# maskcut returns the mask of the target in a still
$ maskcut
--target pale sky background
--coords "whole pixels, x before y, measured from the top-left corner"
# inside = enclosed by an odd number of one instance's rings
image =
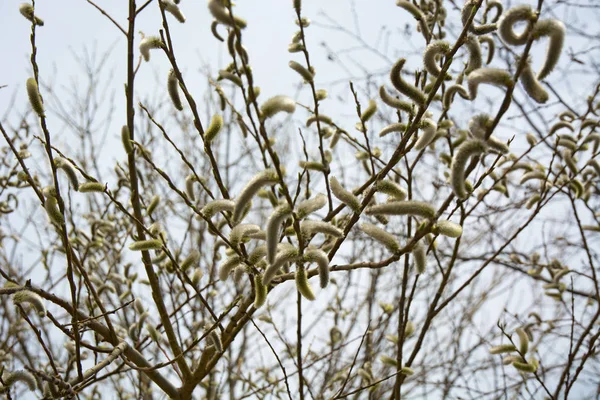
[[[311,60],[317,71],[315,81],[318,87],[328,88],[332,100],[323,102],[322,110],[334,117],[351,117],[344,127],[352,131],[356,118],[354,104],[347,81],[353,79],[364,102],[375,97],[374,88],[384,81],[379,76],[368,88],[370,97],[365,91],[365,71],[375,74],[384,73],[386,84],[390,87],[387,77],[390,66],[401,56],[409,58],[413,69],[419,66],[424,41],[421,35],[414,31],[415,23],[408,13],[398,8],[393,0],[330,0],[314,1],[304,0],[302,13],[314,22],[306,31]],[[37,29],[38,61],[42,86],[51,85],[66,98],[73,84],[81,84],[83,78],[73,56],[96,48],[99,56],[111,49],[101,81],[115,101],[100,106],[106,112],[112,105],[115,109],[108,142],[102,153],[109,165],[125,156],[119,138],[119,130],[125,119],[125,100],[123,86],[126,81],[126,38],[111,22],[84,0],[38,0],[35,13],[45,20],[45,26]],[[261,87],[261,101],[280,93],[307,100],[307,85],[298,93],[299,76],[288,67],[289,60],[304,61],[299,53],[291,54],[286,50],[297,28],[291,0],[238,0],[235,12],[249,22],[243,34],[244,45],[248,50],[256,84]],[[211,17],[203,0],[182,0],[180,6],[188,21],[183,25],[168,16],[178,62],[188,86],[198,103],[202,120],[206,127],[212,112],[202,104],[206,89],[205,73],[207,65],[213,76],[230,61],[225,44],[217,41],[210,32]],[[29,57],[31,49],[29,41],[30,23],[19,14],[18,7],[21,1],[0,0],[0,86],[8,85],[0,91],[0,119],[16,122],[15,116],[30,109],[25,92],[25,80],[32,75]],[[560,7],[554,11],[554,16],[576,22],[577,27],[594,36],[586,40],[567,40],[559,69],[550,76],[549,81],[563,91],[574,107],[583,104],[598,75],[572,74],[589,67],[594,56],[580,55],[586,66],[569,63],[568,50],[580,51],[598,44],[597,12],[581,9],[567,15]],[[143,62],[136,78],[136,100],[151,98],[158,93],[166,98],[166,78],[169,67],[165,55],[155,50],[149,63]],[[136,30],[155,36],[162,27],[157,2],[155,1],[141,13]],[[98,4],[126,29],[127,2],[122,0],[96,0]],[[68,148],[71,136],[62,133],[66,126],[49,112],[49,126],[58,147]],[[499,103],[489,104],[483,95],[475,101],[465,105],[465,120],[478,111],[497,110]],[[330,17],[378,51],[357,50],[363,45],[348,34],[323,27],[332,23],[326,16]],[[341,58],[346,68],[328,60],[327,47],[336,51],[346,49]],[[503,128],[497,134],[505,139],[529,129],[522,124],[512,129]],[[546,46],[545,41],[534,46],[534,65],[539,66]],[[449,31],[458,33],[457,10],[449,12]],[[409,42],[401,35],[407,24],[413,33]],[[534,1],[505,2],[506,6],[525,3],[536,5]],[[50,112],[55,106],[51,99],[44,99]],[[507,117],[518,114],[517,109],[510,109]],[[498,58],[493,66],[506,67]],[[445,6],[452,10],[451,4],[446,1]],[[493,88],[491,94],[502,93]],[[14,100],[15,109],[9,109]]]

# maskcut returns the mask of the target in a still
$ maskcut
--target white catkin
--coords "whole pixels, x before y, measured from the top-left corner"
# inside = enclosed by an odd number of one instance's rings
[[[219,212],[223,212],[227,211],[229,212],[233,211],[235,207],[235,203],[230,200],[222,199],[220,200],[214,200],[208,203],[200,210],[202,214],[208,218],[210,218]]]
[[[215,19],[221,23],[228,26],[234,26],[243,30],[247,25],[246,21],[236,16],[232,17],[232,16],[228,9],[223,6],[221,0],[208,0],[208,6],[209,10]]]
[[[219,278],[222,282],[223,281],[227,280],[229,275],[233,269],[237,267],[241,263],[241,259],[238,255],[234,255],[234,256],[228,258],[220,265],[219,270]]]
[[[382,180],[377,182],[376,186],[376,190],[381,193],[387,194],[396,200],[401,201],[405,199],[407,195],[407,191],[398,184],[390,180]]]
[[[12,298],[14,305],[19,305],[23,303],[26,303],[32,306],[36,311],[40,317],[46,316],[46,308],[43,299],[37,293],[27,290],[21,290],[13,294]]]
[[[308,238],[314,234],[321,233],[338,238],[343,236],[343,231],[330,223],[323,221],[306,220],[301,222],[300,227],[301,232],[304,237]]]
[[[296,207],[296,214],[300,220],[301,219],[318,210],[324,207],[327,203],[327,196],[321,193],[319,193],[314,197],[310,199],[305,200],[299,203]]]
[[[415,264],[416,269],[418,274],[423,274],[426,269],[426,249],[421,240],[419,240],[416,244],[412,251],[412,254],[414,258]]]
[[[458,198],[463,200],[467,198],[468,196],[465,183],[465,172],[466,164],[471,156],[480,155],[486,151],[487,147],[481,140],[469,140],[461,145],[456,152],[452,161],[451,172],[451,182],[454,193]]]
[[[468,75],[468,86],[470,97],[472,100],[476,98],[478,90],[478,86],[485,83],[499,87],[510,88],[514,83],[511,74],[506,70],[495,68],[479,68]]]
[[[360,225],[360,229],[364,232],[371,237],[384,245],[391,251],[395,254],[400,248],[400,244],[393,235],[382,229],[372,224],[368,223],[364,223]]]
[[[335,197],[349,207],[354,211],[360,210],[360,202],[358,198],[348,190],[344,189],[337,179],[334,177],[330,177],[330,183],[331,189]]]
[[[435,217],[436,211],[434,207],[427,203],[419,201],[409,200],[411,201],[395,201],[368,207],[364,212],[368,215],[406,215],[417,216],[429,219],[433,219]]]
[[[520,75],[519,79],[525,91],[532,99],[538,103],[543,104],[547,102],[549,98],[548,92],[544,89],[533,72],[531,68],[530,60],[527,60],[523,69]]]
[[[180,111],[183,110],[183,105],[179,93],[179,82],[176,75],[174,70],[172,68],[168,75],[168,80],[167,85],[168,93],[175,108]]]
[[[63,171],[67,176],[72,186],[75,190],[79,190],[79,184],[76,172],[74,166],[67,160],[61,157],[58,157],[54,159],[55,166]]]
[[[265,119],[270,118],[280,112],[292,113],[295,111],[296,105],[295,101],[289,97],[281,95],[277,95],[265,101],[261,106],[260,113],[261,111],[261,119]]]
[[[407,0],[397,0],[396,5],[404,9],[410,13],[419,23],[420,28],[423,35],[427,41],[431,35],[429,27],[427,23],[427,20],[423,14],[420,9],[411,2]]]
[[[320,283],[320,288],[325,288],[329,283],[329,259],[327,254],[323,250],[317,249],[308,250],[304,253],[303,260],[307,262],[313,262],[317,264],[319,273]]]
[[[394,65],[390,73],[390,79],[392,83],[397,90],[413,100],[417,105],[423,106],[426,102],[426,95],[419,89],[403,80],[401,75],[403,66],[407,60],[401,57]]]
[[[467,67],[465,70],[465,74],[468,75],[472,72],[482,67],[483,59],[480,43],[477,37],[473,35],[469,34],[466,39],[465,44],[469,52],[469,59]]]
[[[482,25],[475,25],[474,20],[469,27],[469,31],[477,35],[484,35],[492,32],[497,29],[497,25],[494,23]],[[466,25],[472,12],[477,4],[477,0],[467,0],[464,4],[461,13],[461,19],[464,27]]]
[[[406,131],[407,125],[403,123],[394,123],[385,127],[379,132],[379,136],[381,137],[385,136],[390,133],[395,132],[402,132]]]
[[[412,115],[414,114],[414,105],[411,103],[397,98],[392,96],[387,92],[386,88],[382,85],[379,90],[380,97],[385,104],[393,108],[404,111]]]
[[[236,247],[252,234],[260,231],[260,226],[253,224],[241,224],[232,228],[229,237],[230,243],[231,241],[232,246]]]
[[[34,376],[30,372],[23,370],[16,370],[2,377],[3,381],[7,387],[11,387],[15,382],[21,382],[27,385],[28,389],[31,391],[36,391],[36,381]],[[0,385],[0,391],[3,389]]]
[[[143,57],[146,62],[150,61],[150,49],[156,49],[163,48],[164,44],[160,38],[156,36],[149,36],[142,39],[139,46],[139,50]]]
[[[446,220],[440,220],[434,225],[432,229],[433,233],[440,234],[449,237],[453,238],[457,238],[461,236],[463,231],[462,226],[453,222]]]
[[[428,73],[437,78],[441,73],[441,69],[438,64],[438,58],[446,55],[450,50],[450,43],[446,41],[442,40],[438,40],[430,43],[425,49],[423,59],[423,63],[424,67]],[[446,73],[444,79],[448,80],[452,79],[451,76]]]
[[[28,3],[21,3],[19,10],[21,14],[22,15],[28,20],[38,26],[42,26],[44,25],[44,21],[40,18],[34,15],[34,9],[32,5]]]
[[[279,241],[279,234],[281,225],[286,218],[291,214],[291,210],[287,204],[284,204],[277,207],[273,212],[269,218],[267,222],[266,230],[267,238],[267,258],[268,262],[272,264],[275,260],[277,245]]]
[[[236,199],[235,207],[233,211],[233,222],[239,222],[245,207],[252,199],[257,192],[265,185],[273,185],[277,183],[279,179],[277,172],[273,169],[269,169],[259,173],[252,178],[242,190]]]
[[[470,100],[469,94],[465,88],[461,85],[453,85],[448,88],[444,94],[442,102],[444,109],[448,110],[453,100],[454,94],[458,94],[464,99]]]
[[[499,20],[498,25],[498,33],[500,37],[506,44],[515,46],[518,45],[522,45],[526,44],[529,31],[529,29],[525,29],[521,34],[517,34],[514,30],[514,26],[518,23],[532,21],[535,16],[535,11],[528,5],[523,4],[511,8],[504,13]]]
[[[273,261],[269,265],[265,270],[262,279],[264,285],[269,285],[272,280],[277,274],[281,268],[285,263],[293,261],[297,258],[299,253],[297,249],[293,247],[284,247],[277,255]]]
[[[537,79],[542,80],[546,78],[553,70],[557,64],[561,55],[565,37],[565,25],[560,21],[552,19],[545,19],[547,20],[538,21],[533,28],[532,35],[536,40],[547,35],[549,37],[545,60],[540,71],[538,72]]]
[[[160,0],[160,4],[164,7],[165,11],[169,12],[178,22],[183,23],[187,20],[186,19],[184,15],[177,4],[176,4],[171,0]]]
[[[415,144],[415,150],[421,150],[431,143],[436,133],[437,129],[437,125],[435,121],[428,118],[424,118],[421,122],[420,126],[423,132]]]

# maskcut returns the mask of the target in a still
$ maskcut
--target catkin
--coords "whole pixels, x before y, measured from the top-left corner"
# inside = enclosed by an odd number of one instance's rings
[[[46,317],[46,310],[45,305],[42,298],[36,293],[29,290],[21,290],[13,294],[12,299],[14,304],[17,305],[24,303],[30,304],[32,308],[36,310],[36,311],[40,317]]]
[[[268,290],[267,286],[263,284],[262,280],[262,276],[260,274],[254,276],[254,288],[255,294],[254,307],[257,309],[263,306],[266,301]]]
[[[499,20],[498,27],[498,33],[502,40],[507,44],[515,46],[518,45],[523,45],[527,42],[527,38],[529,33],[529,28],[524,30],[521,34],[517,34],[514,29],[515,25],[520,22],[527,22],[532,21],[535,17],[535,11],[528,5],[519,5],[511,8],[504,13]]]
[[[155,239],[148,239],[150,240],[146,240],[136,241],[134,242],[129,245],[129,249],[133,251],[138,251],[157,250],[162,248],[162,244],[161,240]]]
[[[241,224],[234,227],[231,231],[229,236],[229,240],[234,248],[236,247],[252,234],[260,231],[260,226],[253,224]]]
[[[379,136],[382,137],[392,132],[402,132],[406,131],[407,125],[403,123],[394,123],[385,127],[379,132]]]
[[[470,97],[472,100],[476,98],[478,90],[478,86],[485,83],[499,87],[503,87],[508,88],[512,87],[514,83],[511,74],[505,70],[496,68],[479,68],[468,75],[468,86]]]
[[[295,71],[308,83],[313,82],[314,76],[314,74],[306,68],[297,62],[295,61],[290,61],[288,65],[291,69]]]
[[[410,115],[414,115],[414,106],[411,102],[404,101],[392,96],[387,92],[386,88],[382,85],[379,90],[380,97],[385,104],[393,108],[407,112]]]
[[[406,61],[404,58],[400,58],[394,65],[390,73],[390,79],[395,88],[402,93],[413,100],[417,105],[423,106],[426,101],[426,97],[424,93],[419,89],[403,80],[401,75],[402,69]]]
[[[307,262],[312,262],[317,263],[319,273],[320,283],[320,287],[323,288],[327,287],[329,280],[329,259],[327,254],[323,250],[317,249],[312,249],[305,251],[303,259]]]
[[[104,184],[100,182],[86,182],[79,185],[79,192],[83,193],[94,192],[104,192],[105,188],[105,184]]]
[[[235,27],[240,29],[244,29],[247,25],[246,21],[236,16],[232,16],[228,9],[222,5],[221,0],[208,0],[208,6],[209,10],[215,19],[221,23],[228,26]]]
[[[564,43],[565,35],[565,25],[560,21],[552,19],[545,19],[547,20],[538,21],[533,28],[532,35],[536,40],[544,36],[548,36],[549,37],[545,60],[543,65],[537,76],[537,80],[543,80],[553,71],[559,60]]]
[[[254,196],[263,186],[276,184],[279,180],[277,172],[273,169],[268,169],[259,173],[252,178],[241,191],[236,200],[233,212],[233,221],[238,223],[242,216],[244,209]]]
[[[56,168],[60,169],[65,172],[74,190],[78,190],[79,186],[77,175],[75,169],[71,163],[67,160],[61,157],[54,158],[54,161]]]
[[[306,272],[305,268],[297,268],[295,276],[295,280],[297,289],[304,298],[311,301],[315,300],[315,296],[310,285]]]
[[[465,172],[466,164],[470,158],[470,157],[482,154],[486,151],[487,147],[481,140],[469,140],[461,145],[456,152],[452,161],[451,172],[451,182],[454,193],[458,198],[463,200],[467,198],[468,195],[465,184]]]
[[[493,355],[512,352],[517,350],[517,348],[512,344],[503,344],[505,345],[501,345],[493,347],[489,349],[490,354],[495,354]]]
[[[223,199],[219,200],[214,200],[208,203],[201,209],[201,213],[208,218],[213,218],[211,217],[220,212],[225,212],[225,211],[229,212],[233,211],[235,207],[235,203],[230,200]]]
[[[474,23],[471,23],[469,27],[469,31],[477,35],[484,35],[492,32],[496,30],[498,26],[494,23],[481,25],[476,26]],[[464,27],[466,25],[472,12],[474,11],[477,4],[477,0],[467,0],[464,4],[461,13],[461,19]]]
[[[204,138],[206,143],[210,144],[216,137],[221,130],[223,126],[223,118],[218,114],[214,114],[209,125],[205,132]]]
[[[277,207],[273,212],[269,218],[267,222],[266,229],[267,241],[267,258],[268,262],[272,264],[275,260],[277,245],[279,241],[279,233],[281,225],[286,218],[291,214],[291,210],[287,204],[284,204]]]
[[[310,199],[305,200],[297,204],[295,212],[298,218],[301,219],[318,210],[325,206],[327,203],[327,197],[323,194],[319,193],[314,197]]]
[[[424,67],[429,74],[436,78],[441,74],[441,69],[438,64],[438,57],[446,56],[450,50],[450,46],[449,42],[442,40],[437,40],[429,44],[424,51],[423,62]],[[445,80],[451,80],[452,78],[447,72],[444,77]]]
[[[415,266],[418,274],[423,274],[426,270],[426,249],[421,240],[419,240],[415,245],[412,251],[412,254],[414,258]]]
[[[150,59],[150,50],[155,49],[164,48],[164,44],[161,39],[157,36],[150,36],[142,39],[139,46],[140,53],[141,53],[145,61],[148,62]]]
[[[427,203],[419,201],[409,200],[411,201],[397,201],[380,204],[368,207],[364,212],[368,215],[406,215],[417,216],[429,219],[435,218],[436,211],[434,207]]]
[[[46,196],[44,206],[51,222],[59,226],[60,226],[64,223],[64,219],[62,214],[58,205],[58,200],[53,196]]]
[[[28,3],[22,3],[19,8],[20,13],[28,20],[34,24],[35,25],[39,26],[43,26],[44,25],[44,21],[40,18],[34,15],[34,9],[32,5]]]
[[[445,220],[441,220],[436,223],[433,227],[432,231],[436,234],[441,234],[453,238],[457,238],[462,235],[463,229],[460,225],[450,221]]]
[[[398,184],[390,180],[382,180],[377,182],[376,189],[378,192],[386,194],[396,200],[401,201],[405,199],[407,195],[407,191]]]
[[[465,44],[468,50],[469,54],[469,58],[467,67],[465,70],[465,74],[468,75],[472,72],[482,67],[483,59],[480,43],[477,37],[473,35],[469,34],[466,39]]]
[[[280,95],[271,98],[265,101],[261,106],[260,112],[262,121],[275,115],[280,112],[293,113],[296,107],[296,102],[292,99],[286,96]]]
[[[339,181],[334,177],[330,177],[330,184],[332,192],[337,199],[341,201],[355,212],[359,211],[361,206],[360,201],[356,196],[349,191],[343,188]]]
[[[419,8],[409,1],[405,0],[397,0],[396,5],[404,9],[410,13],[419,23],[420,28],[423,35],[427,41],[431,35],[429,27],[427,23],[427,20]]]
[[[225,260],[219,267],[219,279],[222,281],[226,281],[231,273],[237,266],[241,264],[240,256],[234,255]]]
[[[285,263],[294,261],[298,256],[299,252],[295,247],[291,246],[284,246],[281,250],[277,255],[273,262],[265,269],[262,280],[265,285],[269,285],[272,280],[276,275]]]
[[[429,118],[424,118],[421,122],[420,127],[423,132],[415,144],[415,150],[422,150],[431,143],[434,138],[437,131],[437,125],[435,121]]]
[[[171,69],[168,75],[168,79],[167,84],[168,93],[175,108],[180,111],[183,110],[183,105],[179,93],[179,82],[174,69]]]
[[[181,23],[185,23],[186,19],[184,15],[176,3],[175,3],[171,0],[160,0],[160,3],[162,7],[164,7],[165,11],[169,12],[175,19]]]
[[[29,78],[26,82],[26,87],[29,100],[31,105],[33,109],[40,117],[44,117],[44,107],[43,102],[40,95],[37,82],[34,78]]]
[[[391,252],[396,253],[400,249],[400,245],[396,239],[393,235],[378,227],[372,224],[368,223],[364,223],[360,225],[360,229],[368,235],[379,242],[386,246]]]
[[[532,99],[538,103],[542,104],[548,102],[549,96],[547,92],[541,85],[531,68],[530,60],[527,60],[519,78],[520,81],[525,91]]]
[[[376,100],[370,99],[367,107],[361,115],[360,118],[363,123],[367,121],[376,113],[377,109],[377,105],[375,101]]]
[[[469,95],[466,89],[462,86],[457,84],[458,85],[453,85],[446,89],[443,97],[442,102],[444,109],[448,110],[453,100],[454,95],[458,93],[463,99],[471,100],[470,99]]]
[[[36,391],[36,380],[34,376],[30,372],[23,370],[17,370],[2,376],[3,383],[8,387],[10,387],[16,382],[21,382],[27,385],[28,389],[31,391]],[[0,385],[0,391],[5,388]]]

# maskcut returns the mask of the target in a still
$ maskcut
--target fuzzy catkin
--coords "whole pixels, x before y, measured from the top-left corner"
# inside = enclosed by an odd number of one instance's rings
[[[297,268],[295,276],[295,280],[297,289],[304,298],[311,301],[315,300],[315,296],[309,283],[306,271],[304,268]]]
[[[299,219],[304,218],[310,214],[324,207],[327,203],[327,197],[323,194],[319,193],[314,197],[310,199],[305,200],[297,204],[295,212]]]
[[[412,254],[414,258],[415,266],[418,274],[423,274],[426,270],[426,249],[421,240],[419,240],[415,245],[412,251]]]
[[[29,100],[31,105],[33,109],[40,117],[44,117],[44,107],[43,102],[40,95],[37,82],[34,78],[29,78],[26,82],[26,87]]]
[[[450,50],[450,46],[449,42],[442,40],[438,40],[430,43],[426,48],[424,52],[423,60],[423,64],[426,71],[434,77],[437,78],[441,73],[441,69],[438,64],[438,57],[446,56]],[[452,79],[450,75],[446,73],[444,77],[445,80],[449,80]]]
[[[263,306],[266,301],[268,290],[267,286],[263,284],[262,280],[262,276],[259,274],[254,276],[254,289],[255,293],[254,308],[258,309]]]
[[[398,184],[390,180],[381,180],[376,183],[376,189],[378,192],[386,194],[396,200],[401,201],[405,199],[407,195],[407,191]]]
[[[205,132],[204,136],[205,142],[210,144],[217,136],[221,130],[223,126],[223,119],[220,114],[214,114],[209,125]]]
[[[412,103],[402,100],[392,96],[387,92],[386,88],[382,85],[379,90],[380,97],[385,104],[393,108],[404,111],[412,115],[414,114],[414,107]]]
[[[67,176],[73,188],[76,192],[79,188],[79,184],[77,176],[75,169],[71,163],[67,160],[61,157],[58,157],[54,159],[55,168],[61,169]]]
[[[427,203],[419,201],[409,200],[411,201],[395,201],[368,207],[364,212],[368,215],[406,215],[417,216],[429,219],[433,219],[435,217],[436,211],[434,207]]]
[[[391,252],[396,253],[400,249],[400,245],[396,239],[393,235],[378,227],[372,224],[368,223],[364,223],[360,225],[360,229],[368,235],[374,239],[381,243],[388,248]]]
[[[312,249],[305,251],[303,259],[307,262],[313,262],[317,264],[319,273],[320,283],[320,287],[323,288],[327,287],[329,280],[329,259],[327,254],[323,250],[317,249]]]
[[[465,74],[468,75],[472,72],[482,67],[483,60],[481,48],[480,43],[477,37],[473,35],[469,34],[466,39],[465,44],[468,50],[469,54],[469,59],[467,67],[465,70]]]
[[[436,122],[432,119],[428,118],[424,118],[421,122],[420,127],[423,132],[418,139],[415,144],[415,149],[420,151],[430,144],[434,138],[437,130],[437,126]]]
[[[465,171],[466,165],[470,157],[482,154],[486,151],[487,147],[481,140],[469,140],[461,145],[456,152],[452,161],[451,172],[451,182],[454,193],[458,198],[463,200],[467,198],[468,196],[465,183]]]
[[[263,186],[276,184],[279,180],[277,172],[273,169],[267,169],[254,176],[246,185],[242,190],[236,199],[235,206],[233,213],[233,221],[237,223],[242,216],[244,209],[254,196]]]
[[[495,68],[479,68],[468,75],[468,87],[471,99],[473,100],[476,98],[478,90],[478,86],[485,83],[499,87],[503,87],[508,88],[512,87],[514,83],[511,74],[506,70]]]
[[[547,102],[549,98],[548,92],[544,89],[533,72],[531,68],[530,60],[527,60],[519,78],[520,81],[525,91],[532,99],[538,103],[543,104]]]
[[[453,98],[455,94],[458,94],[464,99],[470,100],[470,97],[466,89],[461,85],[456,84],[449,87],[445,92],[442,101],[445,110],[451,109],[450,108]]]
[[[332,192],[337,199],[341,201],[355,212],[360,210],[360,205],[361,207],[360,200],[356,196],[349,191],[343,188],[339,181],[334,177],[330,177],[330,184]]]
[[[564,43],[566,29],[564,24],[560,21],[552,19],[545,19],[547,20],[538,21],[535,25],[532,32],[532,36],[537,40],[544,36],[548,36],[548,46],[546,52],[546,57],[541,69],[538,73],[537,78],[539,80],[543,80],[553,71],[559,60]]]
[[[37,314],[41,317],[46,317],[46,308],[42,298],[36,293],[29,290],[21,290],[13,294],[12,298],[14,305],[19,305],[23,303],[26,303],[32,306],[32,308],[36,310]]]
[[[314,74],[306,68],[297,62],[292,60],[288,64],[291,69],[295,71],[307,82],[313,82],[314,76]]]
[[[417,105],[423,106],[426,101],[426,97],[424,93],[419,89],[403,80],[401,75],[402,69],[406,61],[404,58],[400,58],[394,65],[390,73],[390,79],[392,83],[397,90],[413,100]]]
[[[498,33],[501,39],[507,44],[515,46],[518,45],[523,45],[527,42],[527,38],[529,33],[529,29],[525,29],[521,34],[517,34],[514,30],[515,25],[520,22],[527,22],[532,21],[535,17],[535,11],[528,5],[523,4],[511,8],[504,13],[499,20],[498,25]]]
[[[86,182],[81,184],[80,183],[78,191],[82,193],[97,192],[104,192],[105,188],[105,184],[104,184],[100,182]]]
[[[241,29],[244,29],[247,25],[246,21],[236,16],[232,16],[228,9],[222,5],[221,0],[208,0],[208,6],[209,10],[214,18],[221,23],[225,25]]]
[[[164,44],[159,36],[150,36],[142,39],[139,46],[139,50],[143,57],[146,62],[150,61],[150,50],[155,49],[164,48]]]
[[[34,15],[34,9],[32,5],[28,3],[22,3],[19,8],[20,13],[24,16],[24,17],[35,25],[39,26],[43,26],[44,25],[44,21],[40,18]]]
[[[295,101],[289,97],[283,95],[279,95],[270,98],[264,102],[261,106],[260,111],[262,120],[273,117],[275,115],[280,112],[292,113],[295,111],[296,105]]]
[[[146,240],[136,241],[134,242],[129,245],[129,249],[133,251],[138,251],[157,250],[162,248],[162,244],[161,240],[155,239],[148,239],[150,240]]]
[[[179,82],[174,69],[170,69],[168,76],[167,87],[169,96],[175,108],[180,111],[183,110],[183,105],[179,93]]]
[[[446,220],[439,220],[433,227],[433,233],[440,234],[449,237],[453,238],[457,238],[462,235],[463,229],[460,225],[450,221]]]
[[[284,204],[277,207],[273,212],[269,218],[267,222],[266,230],[267,240],[267,258],[268,262],[272,264],[275,260],[276,253],[277,249],[277,245],[279,241],[279,233],[281,225],[286,218],[291,214],[291,210],[287,204]]]

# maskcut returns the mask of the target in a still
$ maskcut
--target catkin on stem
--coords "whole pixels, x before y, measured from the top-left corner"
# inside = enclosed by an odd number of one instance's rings
[[[255,195],[263,186],[276,184],[279,180],[277,172],[273,169],[268,169],[259,173],[252,178],[241,191],[236,200],[233,212],[233,220],[235,223],[239,222],[245,208]]]
[[[40,117],[44,117],[44,107],[43,102],[40,95],[37,82],[34,78],[29,78],[26,82],[26,87],[29,100],[31,105],[33,109]]]
[[[417,104],[422,107],[426,102],[426,96],[421,90],[414,86],[404,81],[401,75],[403,66],[407,60],[401,57],[394,65],[390,73],[390,79],[395,88],[402,93],[413,100]]]
[[[467,198],[468,195],[465,184],[465,172],[466,164],[470,158],[470,157],[482,154],[488,149],[485,143],[479,140],[469,140],[461,145],[456,152],[452,162],[451,171],[451,182],[454,193],[458,198],[463,200]]]

